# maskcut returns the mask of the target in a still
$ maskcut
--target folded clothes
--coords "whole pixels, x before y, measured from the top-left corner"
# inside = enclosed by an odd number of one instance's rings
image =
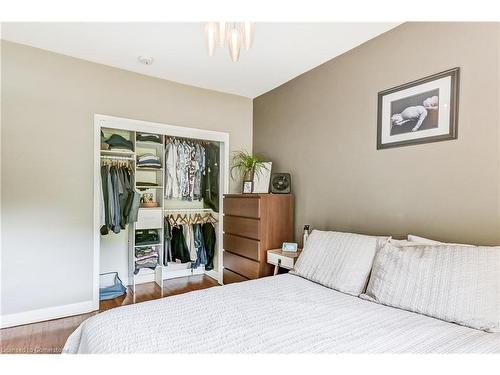
[[[160,239],[158,234],[157,231],[153,230],[145,230],[141,231],[136,231],[136,245],[148,245],[155,244],[160,242]]]
[[[161,143],[161,139],[160,135],[144,133],[139,133],[137,136],[137,140],[140,141],[146,141],[150,142]]]
[[[154,254],[146,255],[138,257],[136,257],[136,261],[140,261],[142,260],[155,258],[156,260],[159,256],[158,253],[156,253]]]
[[[124,149],[128,150],[133,151],[133,143],[122,136],[118,134],[113,134],[109,139],[105,141],[109,146],[112,149]]]
[[[137,164],[140,165],[161,165],[161,162],[158,160],[139,160]]]
[[[136,248],[135,253],[136,257],[139,257],[146,256],[154,254],[158,254],[157,249],[156,251],[153,247],[147,246],[143,247]]]
[[[160,161],[160,157],[150,153],[146,153],[146,154],[139,155],[137,158],[138,161],[144,161],[149,160]]]
[[[139,168],[153,168],[160,169],[162,166],[160,164],[146,163],[141,163],[143,164],[138,163],[137,166]]]
[[[161,162],[160,157],[154,155],[149,153],[147,153],[137,157],[137,166],[140,167],[157,168],[161,168],[162,166]]]
[[[137,274],[141,268],[148,268],[154,270],[158,265],[158,263],[157,258],[153,258],[149,259],[141,260],[135,262],[135,267],[134,274]]]

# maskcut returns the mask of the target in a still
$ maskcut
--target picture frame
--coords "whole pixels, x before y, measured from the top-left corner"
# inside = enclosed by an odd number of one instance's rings
[[[243,191],[242,189],[243,194],[251,194],[253,191],[253,181],[243,181]]]
[[[272,166],[272,162],[263,162],[263,167],[259,173],[255,173],[253,179],[253,193],[261,193],[259,194],[269,193],[270,182],[271,178]]]
[[[457,67],[401,85],[378,93],[377,136],[377,149],[383,149],[457,139],[458,117],[459,82],[460,69]]]

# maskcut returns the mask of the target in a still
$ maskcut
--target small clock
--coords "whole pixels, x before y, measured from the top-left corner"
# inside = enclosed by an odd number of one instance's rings
[[[284,242],[282,245],[282,251],[287,252],[297,252],[298,246],[298,245],[299,244],[295,243]]]

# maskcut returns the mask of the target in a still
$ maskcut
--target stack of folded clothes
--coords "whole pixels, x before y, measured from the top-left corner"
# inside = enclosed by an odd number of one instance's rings
[[[108,145],[110,149],[121,149],[133,151],[133,142],[130,141],[126,139],[122,136],[117,134],[113,134],[109,139],[104,142]]]
[[[151,230],[148,229],[144,230],[137,230],[136,232],[135,239],[136,245],[140,246],[147,245],[156,244],[160,242],[159,233],[155,230]]]
[[[160,157],[154,155],[150,153],[146,153],[137,157],[137,167],[157,168],[161,168],[161,164]]]
[[[134,274],[137,274],[141,268],[148,268],[153,270],[157,267],[158,263],[158,258],[159,256],[157,250],[151,247],[142,247],[140,248],[136,248],[135,253],[136,258]]]
[[[138,133],[137,136],[137,141],[144,141],[148,142],[161,143],[161,139],[160,135],[154,134],[142,133]]]

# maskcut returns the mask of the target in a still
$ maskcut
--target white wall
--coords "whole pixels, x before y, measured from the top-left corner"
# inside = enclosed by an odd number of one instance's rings
[[[13,320],[17,314],[59,306],[92,301],[93,137],[93,113],[229,132],[231,150],[252,148],[252,101],[246,98],[192,87],[137,74],[8,42],[2,41],[2,141],[1,159],[2,197],[1,312],[5,320]]]

